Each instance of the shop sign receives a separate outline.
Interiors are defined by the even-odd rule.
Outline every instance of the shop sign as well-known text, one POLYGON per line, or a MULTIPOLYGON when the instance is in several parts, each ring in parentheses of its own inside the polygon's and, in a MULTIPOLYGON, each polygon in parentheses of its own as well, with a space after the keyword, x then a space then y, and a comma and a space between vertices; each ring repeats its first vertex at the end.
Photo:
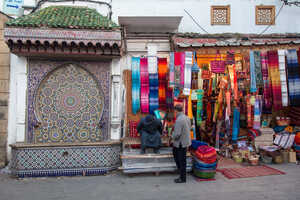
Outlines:
POLYGON ((23 5, 23 1, 25 0, 4 0, 3 8, 3 12, 9 15, 18 15, 19 13, 19 9, 22 8, 23 5))

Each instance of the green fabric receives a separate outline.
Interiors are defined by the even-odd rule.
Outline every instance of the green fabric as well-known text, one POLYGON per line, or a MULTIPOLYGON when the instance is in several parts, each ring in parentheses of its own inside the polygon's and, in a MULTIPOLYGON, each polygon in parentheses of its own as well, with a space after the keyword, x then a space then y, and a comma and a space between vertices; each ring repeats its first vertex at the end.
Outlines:
POLYGON ((91 9, 86 7, 64 6, 50 6, 43 9, 37 11, 28 15, 20 17, 16 19, 9 20, 6 24, 6 26, 21 27, 39 27, 56 28, 79 29, 107 29, 120 28, 117 24, 113 22, 106 17, 103 16, 96 11, 96 9, 91 9))
POLYGON ((216 173, 215 171, 213 172, 204 172, 200 170, 198 170, 194 168, 193 171, 193 173, 196 177, 204 179, 209 179, 214 178, 214 177, 216 173))
POLYGON ((203 107, 203 95, 204 91, 201 89, 197 90, 196 89, 197 97, 197 116, 196 121, 198 126, 200 126, 202 121, 202 116, 201 118, 203 107))

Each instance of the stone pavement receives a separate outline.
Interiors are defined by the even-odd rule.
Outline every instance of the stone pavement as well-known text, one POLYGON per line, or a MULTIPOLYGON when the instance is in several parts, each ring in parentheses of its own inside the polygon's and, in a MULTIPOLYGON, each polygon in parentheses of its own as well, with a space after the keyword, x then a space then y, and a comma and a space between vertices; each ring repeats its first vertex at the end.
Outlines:
POLYGON ((262 199, 279 200, 300 200, 300 165, 292 164, 282 164, 280 165, 269 165, 272 167, 285 172, 285 175, 277 175, 251 178, 235 179, 228 180, 221 174, 217 172, 216 181, 204 182, 197 182, 193 176, 189 175, 186 184, 177 184, 173 183, 173 179, 177 177, 175 174, 161 174, 159 177, 152 174, 142 174, 130 177, 119 172, 114 172, 105 176, 73 177, 63 177, 15 179, 3 174, 0 175, 0 200, 50 200, 55 199, 60 200, 151 200, 155 199, 164 200, 198 200, 205 199, 216 200, 220 199, 225 200, 258 200, 262 199))

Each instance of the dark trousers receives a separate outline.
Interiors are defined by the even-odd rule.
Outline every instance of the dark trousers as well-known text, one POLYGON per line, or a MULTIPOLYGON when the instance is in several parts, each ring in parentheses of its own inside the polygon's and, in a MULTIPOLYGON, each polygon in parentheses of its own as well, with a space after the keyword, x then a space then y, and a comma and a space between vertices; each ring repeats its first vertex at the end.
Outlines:
POLYGON ((187 148, 183 148, 180 144, 180 146, 179 148, 175 147, 173 147, 173 154, 176 165, 180 175, 181 180, 186 181, 186 156, 187 148))

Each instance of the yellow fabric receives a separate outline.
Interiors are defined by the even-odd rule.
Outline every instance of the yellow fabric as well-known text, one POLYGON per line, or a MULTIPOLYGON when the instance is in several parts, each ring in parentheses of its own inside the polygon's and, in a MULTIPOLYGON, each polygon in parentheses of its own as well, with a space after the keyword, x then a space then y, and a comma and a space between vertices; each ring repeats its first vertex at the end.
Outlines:
POLYGON ((188 100, 188 117, 191 119, 193 119, 192 104, 191 96, 192 92, 192 91, 191 89, 190 94, 188 100))

